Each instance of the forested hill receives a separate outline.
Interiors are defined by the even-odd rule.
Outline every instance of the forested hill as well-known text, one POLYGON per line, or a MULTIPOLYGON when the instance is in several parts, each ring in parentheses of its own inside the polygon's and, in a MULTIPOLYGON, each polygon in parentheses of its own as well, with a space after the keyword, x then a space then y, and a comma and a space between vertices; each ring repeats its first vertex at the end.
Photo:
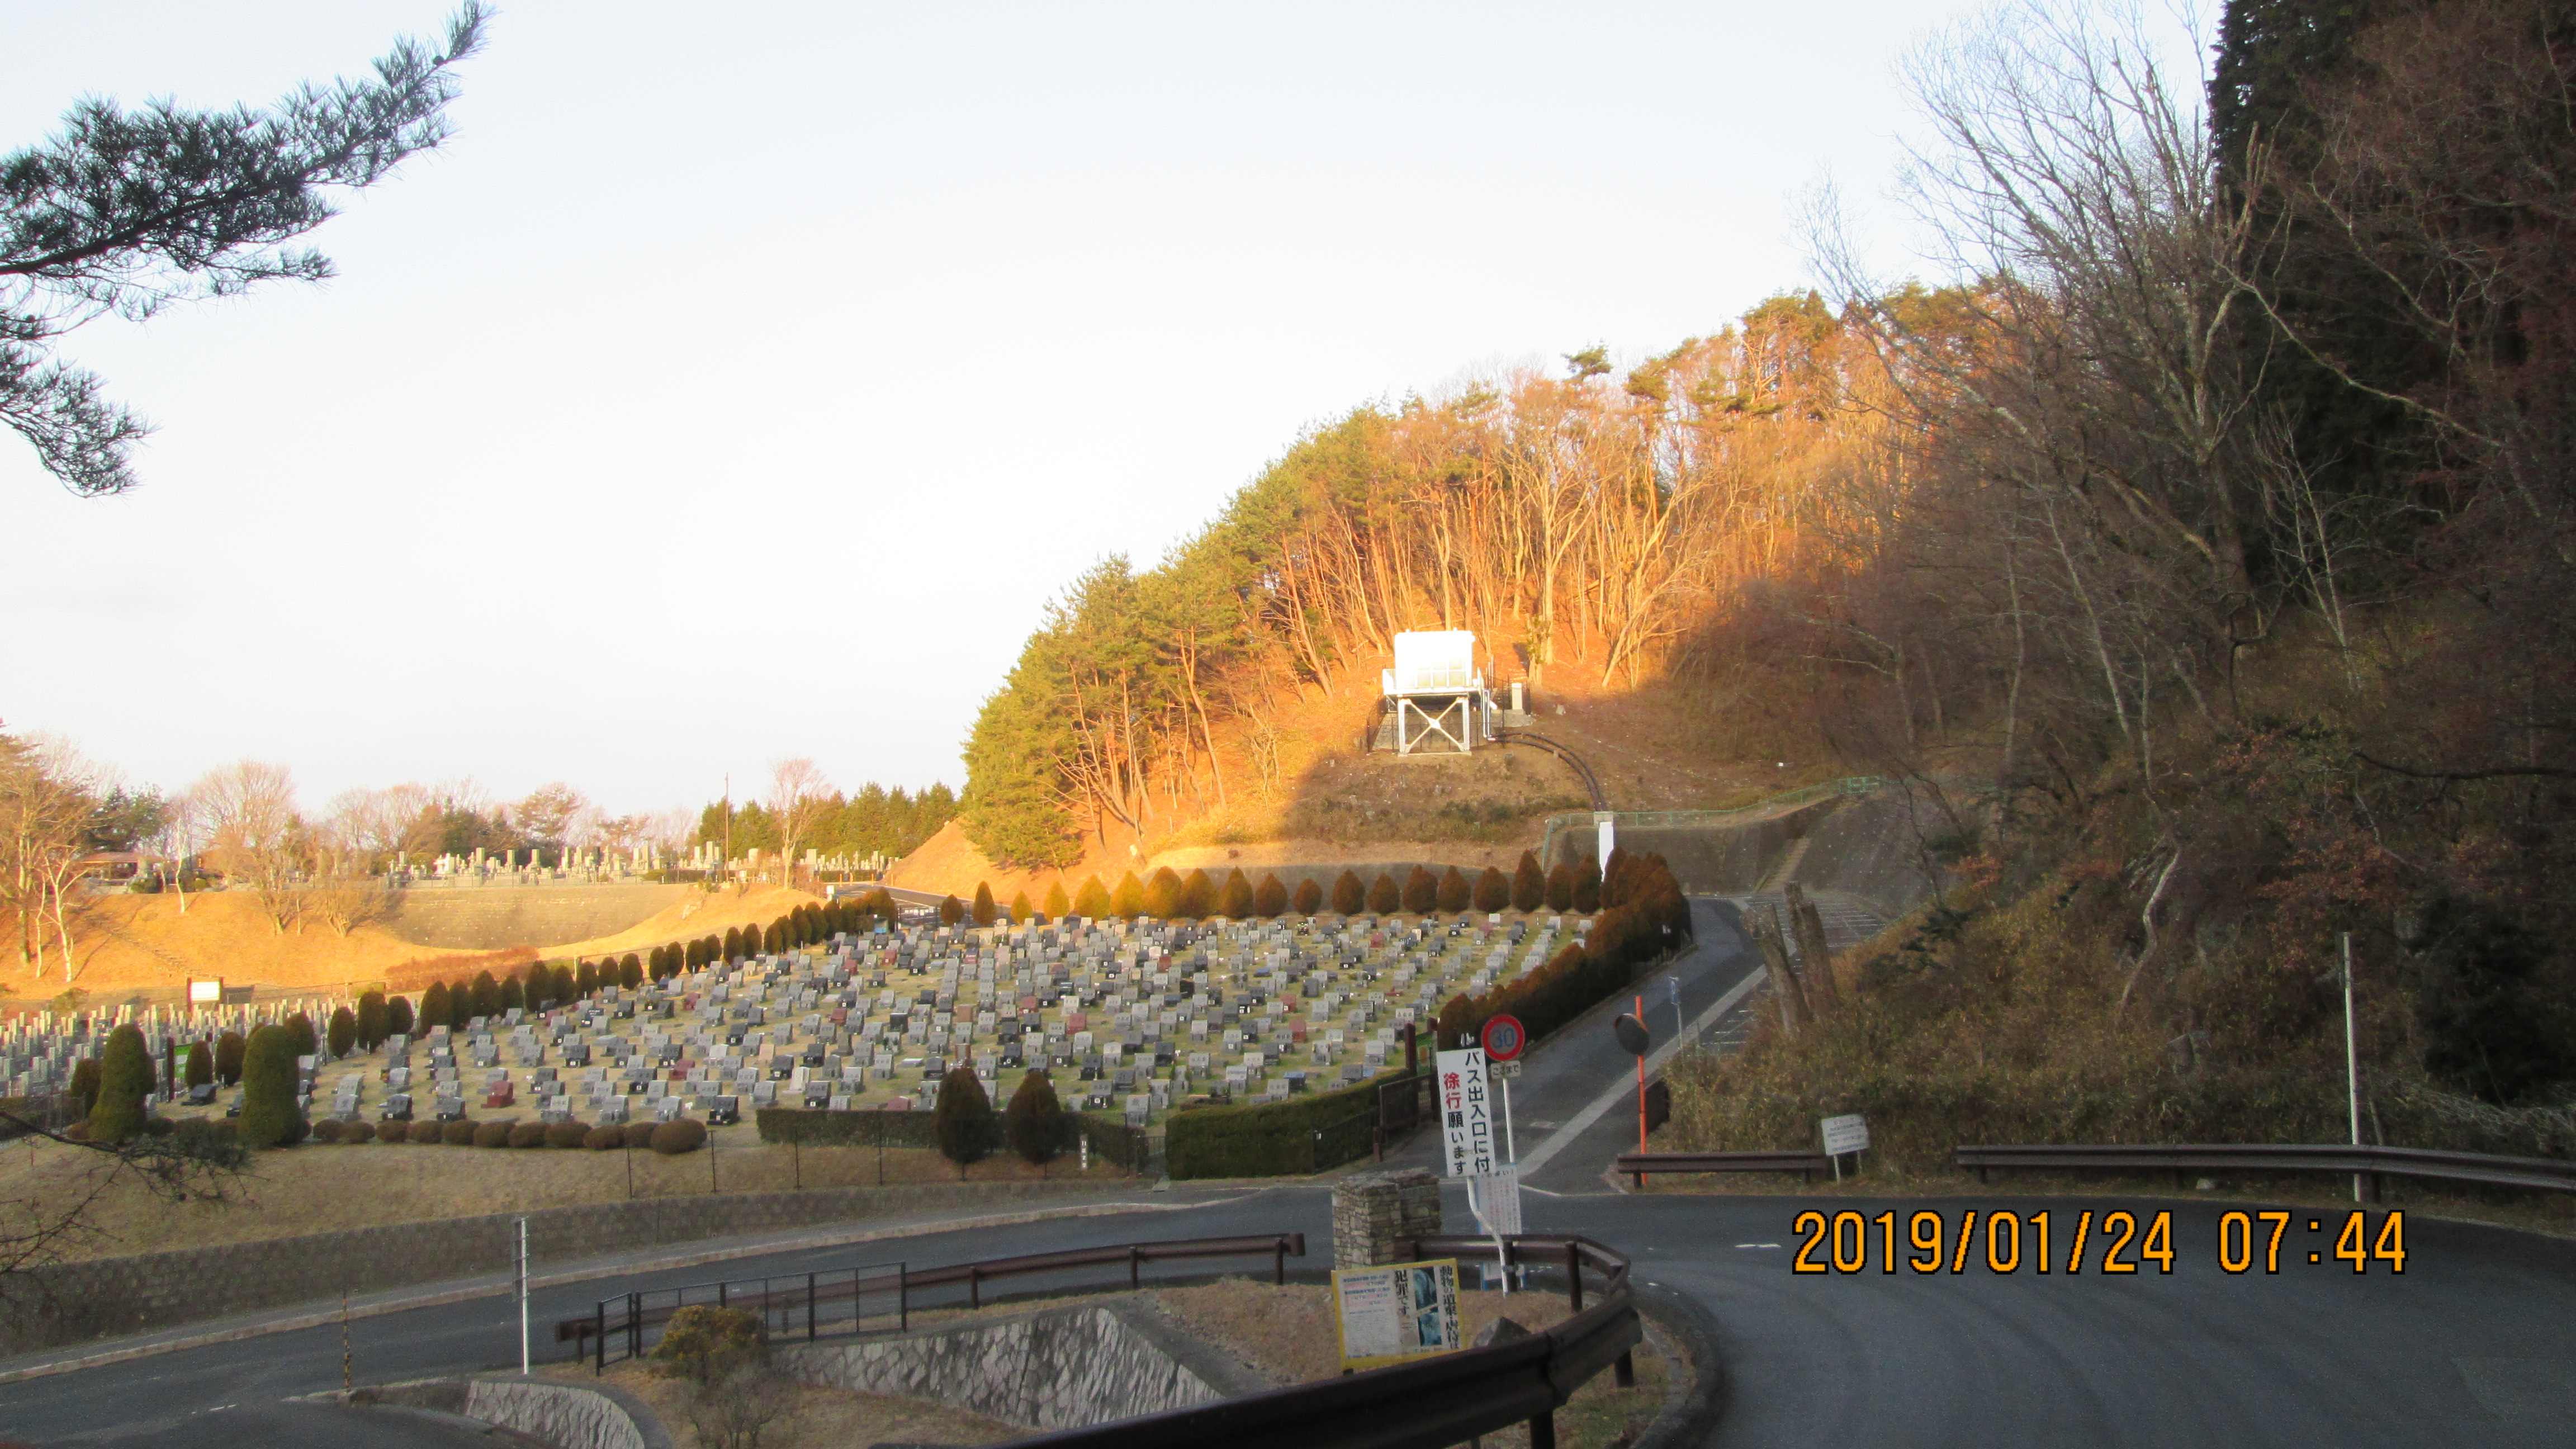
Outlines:
POLYGON ((2365 993, 2389 1014, 2364 1024, 2366 1054, 2498 1103, 2576 1083, 2576 831, 2576 200, 2576 20, 2543 0, 2232 0, 2213 77, 2172 76, 2090 11, 2028 8, 1950 39, 1913 73, 1930 134, 1912 198, 1949 253, 1977 261, 1938 287, 1872 282, 1824 238, 1831 296, 1792 294, 1624 370, 1594 351, 1451 395, 1359 409, 1297 441, 1156 568, 1108 559, 1069 584, 974 727, 962 820, 991 859, 1042 868, 1307 784, 1282 744, 1317 699, 1364 700, 1393 631, 1472 628, 1493 675, 1688 698, 1718 754, 1808 759, 1911 781, 1933 814, 1924 842, 1969 883, 1901 959, 1957 992, 2002 991, 2056 939, 2057 1019, 2103 1034, 2068 1061, 2163 1072, 2174 1040, 2192 1060, 2289 1061, 2322 1029, 2319 967, 2349 930, 2365 993))

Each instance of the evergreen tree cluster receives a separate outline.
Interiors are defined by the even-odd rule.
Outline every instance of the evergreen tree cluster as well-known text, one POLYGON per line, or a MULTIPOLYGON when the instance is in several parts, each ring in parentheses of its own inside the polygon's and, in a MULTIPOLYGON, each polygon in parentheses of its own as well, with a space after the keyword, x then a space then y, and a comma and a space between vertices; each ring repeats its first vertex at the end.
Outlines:
MULTIPOLYGON (((890 790, 871 782, 854 794, 832 793, 826 807, 800 840, 800 849, 809 846, 826 854, 903 856, 918 848, 959 812, 958 799, 946 785, 935 783, 915 796, 898 787, 890 790)), ((730 843, 736 856, 754 848, 773 854, 782 847, 778 825, 763 804, 747 801, 732 805, 730 843)), ((714 802, 703 807, 695 842, 724 845, 728 839, 724 803, 714 802)))
POLYGON ((1605 997, 1629 987, 1645 969, 1692 939, 1690 908, 1675 876, 1660 853, 1634 857, 1614 848, 1608 875, 1598 889, 1604 905, 1583 942, 1568 944, 1538 970, 1499 984, 1483 995, 1461 994, 1445 1002, 1438 1016, 1438 1041, 1444 1048, 1458 1045, 1475 1035, 1492 1015, 1516 1016, 1534 1041, 1582 1015, 1605 997))

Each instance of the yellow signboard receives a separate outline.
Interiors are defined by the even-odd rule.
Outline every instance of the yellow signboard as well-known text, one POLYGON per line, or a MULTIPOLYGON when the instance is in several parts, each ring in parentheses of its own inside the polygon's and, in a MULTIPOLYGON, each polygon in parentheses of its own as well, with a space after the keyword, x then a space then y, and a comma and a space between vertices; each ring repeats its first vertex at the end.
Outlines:
POLYGON ((1462 1349, 1457 1293, 1458 1268, 1455 1259, 1336 1270, 1333 1276, 1336 1321, 1344 1369, 1361 1370, 1409 1361, 1424 1356, 1462 1349))

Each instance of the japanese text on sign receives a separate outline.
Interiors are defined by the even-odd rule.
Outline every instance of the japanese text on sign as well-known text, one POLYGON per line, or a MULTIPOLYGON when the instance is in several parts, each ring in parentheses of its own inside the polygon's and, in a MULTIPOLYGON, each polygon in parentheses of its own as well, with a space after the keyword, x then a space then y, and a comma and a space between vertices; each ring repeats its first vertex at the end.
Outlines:
POLYGON ((1436 1053, 1436 1082, 1444 1145, 1444 1175, 1451 1177, 1480 1177, 1492 1174, 1499 1159, 1493 1091, 1485 1052, 1480 1047, 1436 1053))

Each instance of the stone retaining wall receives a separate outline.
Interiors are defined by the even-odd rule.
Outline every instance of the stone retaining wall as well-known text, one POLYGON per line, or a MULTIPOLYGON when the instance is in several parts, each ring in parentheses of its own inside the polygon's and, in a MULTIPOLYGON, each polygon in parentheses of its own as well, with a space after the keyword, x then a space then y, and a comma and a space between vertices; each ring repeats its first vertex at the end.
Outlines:
MULTIPOLYGON (((412 1223, 46 1266, 12 1276, 0 1312, 0 1353, 20 1353, 92 1338, 171 1328, 192 1321, 510 1270, 519 1214, 412 1223)), ((540 1266, 630 1249, 781 1229, 947 1211, 1082 1192, 1079 1184, 1011 1183, 932 1184, 778 1193, 656 1198, 528 1212, 531 1259, 540 1266)))
POLYGON ((608 1391, 512 1377, 479 1377, 467 1383, 463 1411, 465 1416, 533 1437, 559 1449, 669 1449, 670 1439, 648 1412, 635 1412, 608 1391))

